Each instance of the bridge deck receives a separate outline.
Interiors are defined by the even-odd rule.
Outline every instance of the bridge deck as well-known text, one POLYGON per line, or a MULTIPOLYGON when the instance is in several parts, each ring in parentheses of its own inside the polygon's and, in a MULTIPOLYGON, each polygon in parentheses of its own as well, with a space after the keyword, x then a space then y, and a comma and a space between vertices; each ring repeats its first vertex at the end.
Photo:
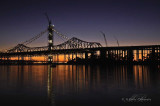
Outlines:
POLYGON ((88 48, 84 48, 66 49, 58 49, 50 51, 46 50, 34 51, 30 51, 14 52, 0 53, 0 57, 1 59, 6 58, 21 56, 48 56, 50 54, 54 55, 58 55, 61 54, 66 55, 80 54, 85 55, 85 58, 88 59, 88 55, 90 52, 91 56, 89 57, 95 57, 94 54, 97 57, 102 58, 111 58, 116 60, 135 61, 139 60, 143 61, 148 60, 156 60, 160 61, 160 45, 145 45, 143 46, 129 46, 111 47, 102 47, 88 48), (99 53, 99 54, 97 53, 98 51, 99 53))

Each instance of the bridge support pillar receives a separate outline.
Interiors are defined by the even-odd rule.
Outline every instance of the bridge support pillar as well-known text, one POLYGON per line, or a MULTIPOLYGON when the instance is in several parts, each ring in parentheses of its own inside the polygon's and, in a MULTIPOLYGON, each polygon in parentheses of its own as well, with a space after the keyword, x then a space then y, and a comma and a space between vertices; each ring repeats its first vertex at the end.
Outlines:
POLYGON ((124 59, 123 58, 123 50, 120 50, 120 60, 124 59))
POLYGON ((32 60, 32 56, 31 55, 28 57, 31 62, 32 60))
POLYGON ((115 50, 116 58, 117 61, 119 58, 118 54, 118 50, 115 50))
POLYGON ((20 61, 20 56, 18 54, 18 62, 17 62, 19 65, 20 61))
POLYGON ((137 50, 137 61, 139 61, 139 50, 137 50))
POLYGON ((124 56, 125 54, 124 50, 122 50, 122 62, 124 60, 124 56))
POLYGON ((68 61, 72 60, 70 58, 70 54, 68 54, 68 61))
POLYGON ((143 48, 141 53, 142 59, 142 61, 144 61, 143 52, 143 48))
POLYGON ((59 54, 57 54, 57 64, 59 61, 59 54))
POLYGON ((24 64, 25 63, 23 54, 21 57, 21 63, 24 64))
POLYGON ((17 57, 18 57, 18 62, 20 59, 19 54, 17 57))
POLYGON ((10 57, 9 56, 5 57, 7 58, 7 62, 5 63, 9 64, 10 62, 10 57))
POLYGON ((53 55, 53 61, 52 61, 53 63, 56 59, 56 55, 53 55))
POLYGON ((126 49, 124 52, 124 60, 126 60, 126 49))
POLYGON ((21 60, 24 61, 24 56, 21 56, 21 60))
POLYGON ((88 60, 88 52, 85 52, 85 60, 88 60))
POLYGON ((151 60, 154 61, 155 61, 155 47, 152 48, 152 53, 151 60))
MULTIPOLYGON (((110 61, 111 57, 111 52, 112 51, 108 50, 108 58, 110 61)), ((117 58, 119 58, 118 49, 117 51, 117 58)))
POLYGON ((80 53, 80 58, 83 59, 83 53, 80 53))
POLYGON ((94 59, 95 58, 94 51, 92 51, 91 54, 91 59, 94 59))
POLYGON ((72 53, 72 61, 74 57, 74 53, 72 53))
POLYGON ((10 59, 9 55, 8 57, 7 55, 7 61, 11 60, 10 59))
POLYGON ((77 51, 75 54, 77 56, 75 57, 77 60, 78 55, 77 51))
POLYGON ((29 64, 32 64, 32 55, 28 55, 28 60, 29 64))
POLYGON ((128 62, 133 62, 133 50, 132 49, 128 49, 127 54, 127 58, 128 62))
POLYGON ((64 54, 64 61, 66 61, 66 54, 64 54))
POLYGON ((104 60, 105 58, 106 60, 106 51, 104 50, 100 50, 100 58, 104 60))

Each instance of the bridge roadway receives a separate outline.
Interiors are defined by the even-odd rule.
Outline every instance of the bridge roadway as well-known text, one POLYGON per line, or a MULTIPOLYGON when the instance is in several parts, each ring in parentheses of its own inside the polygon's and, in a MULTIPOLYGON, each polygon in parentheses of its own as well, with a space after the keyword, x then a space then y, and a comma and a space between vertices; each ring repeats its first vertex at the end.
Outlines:
POLYGON ((84 48, 66 49, 58 49, 50 51, 46 50, 34 51, 30 51, 14 52, 0 53, 0 57, 1 59, 4 58, 20 56, 46 56, 52 54, 52 55, 63 54, 73 54, 71 55, 78 53, 85 54, 85 58, 88 59, 88 53, 92 53, 90 54, 95 55, 96 52, 99 52, 100 58, 109 58, 109 57, 114 55, 114 58, 120 59, 124 59, 125 57, 125 60, 133 61, 134 59, 144 61, 146 58, 154 60, 159 60, 160 58, 160 45, 149 45, 145 46, 129 46, 111 47, 102 47, 84 48))

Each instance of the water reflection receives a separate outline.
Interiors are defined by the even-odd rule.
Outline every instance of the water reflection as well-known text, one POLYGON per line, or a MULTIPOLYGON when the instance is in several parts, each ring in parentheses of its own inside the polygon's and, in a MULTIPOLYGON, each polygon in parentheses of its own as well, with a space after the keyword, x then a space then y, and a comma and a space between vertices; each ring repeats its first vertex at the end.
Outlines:
POLYGON ((137 65, 129 66, 122 65, 112 66, 101 66, 97 65, 93 66, 88 65, 59 65, 55 68, 45 65, 30 65, 18 66, 0 66, 0 97, 4 102, 9 100, 13 103, 19 105, 27 104, 30 105, 38 105, 59 106, 67 104, 70 105, 87 105, 85 106, 91 105, 116 104, 114 103, 121 104, 122 102, 120 98, 130 96, 135 93, 144 93, 150 95, 156 95, 160 93, 158 90, 160 86, 158 82, 160 78, 159 70, 160 72, 160 66, 153 66, 155 67, 137 65))
POLYGON ((61 65, 55 68, 49 68, 48 75, 50 81, 48 81, 49 87, 48 92, 50 92, 52 96, 53 97, 50 96, 51 101, 52 105, 54 104, 61 105, 68 104, 72 105, 72 104, 76 105, 78 104, 82 105, 91 104, 93 105, 95 103, 99 104, 100 103, 93 100, 95 100, 99 99, 103 105, 108 103, 105 101, 113 95, 116 96, 112 98, 120 97, 119 98, 119 99, 124 96, 128 95, 127 92, 132 92, 141 93, 142 90, 148 94, 148 89, 150 89, 152 85, 151 78, 151 73, 155 73, 158 71, 158 67, 156 66, 155 70, 150 70, 150 66, 133 65, 135 66, 108 66, 104 67, 100 66, 93 66, 77 65, 79 66, 73 65, 61 65), (116 93, 121 90, 124 94, 116 93), (96 95, 97 97, 92 97, 96 95), (100 98, 96 98, 98 97, 102 97, 100 98), (64 101, 62 102, 59 101, 64 101))
POLYGON ((43 66, 36 66, 32 65, 34 66, 0 66, 0 98, 1 102, 0 104, 7 106, 11 104, 14 104, 18 106, 27 104, 29 105, 40 104, 40 106, 45 104, 47 103, 46 99, 44 99, 46 93, 44 92, 46 89, 45 85, 46 87, 47 72, 45 71, 47 68, 43 66))
POLYGON ((150 72, 147 67, 148 66, 144 67, 146 66, 141 66, 137 65, 139 66, 134 66, 133 68, 133 72, 134 80, 136 88, 140 88, 149 87, 150 85, 150 72))

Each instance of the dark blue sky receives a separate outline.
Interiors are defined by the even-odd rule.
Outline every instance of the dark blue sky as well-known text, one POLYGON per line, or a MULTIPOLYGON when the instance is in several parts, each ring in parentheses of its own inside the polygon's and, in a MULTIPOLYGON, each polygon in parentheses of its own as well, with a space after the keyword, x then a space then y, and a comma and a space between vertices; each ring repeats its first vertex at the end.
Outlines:
MULTIPOLYGON (((94 41, 99 42, 103 45, 105 44, 103 37, 99 31, 105 32, 109 47, 110 46, 116 46, 116 42, 114 36, 118 38, 121 46, 126 45, 141 45, 160 44, 160 4, 159 0, 1 0, 0 3, 0 49, 9 48, 18 44, 26 40, 31 38, 47 28, 48 24, 47 20, 44 13, 47 12, 52 21, 52 22, 59 31, 64 34, 71 38, 74 36, 87 41, 94 41)), ((28 46, 47 46, 47 34, 41 38, 34 43, 28 46)), ((55 39, 56 39, 55 44, 63 42, 56 34, 55 39)))

